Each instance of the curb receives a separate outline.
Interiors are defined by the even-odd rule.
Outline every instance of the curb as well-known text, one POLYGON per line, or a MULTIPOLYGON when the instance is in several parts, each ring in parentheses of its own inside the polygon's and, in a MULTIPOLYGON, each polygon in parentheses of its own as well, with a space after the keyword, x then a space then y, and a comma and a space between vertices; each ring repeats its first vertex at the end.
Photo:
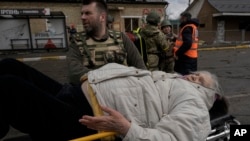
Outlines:
POLYGON ((51 60, 65 60, 66 58, 66 56, 47 56, 43 57, 37 57, 23 58, 17 58, 15 59, 23 62, 36 61, 51 60))
MULTIPOLYGON (((66 56, 46 56, 42 57, 37 57, 21 58, 17 58, 15 59, 23 62, 37 61, 50 60, 65 60, 66 58, 66 56)), ((242 46, 238 46, 224 47, 215 47, 203 48, 199 48, 198 51, 207 51, 220 50, 235 49, 239 49, 250 48, 250 45, 240 45, 242 46)))
POLYGON ((248 94, 239 94, 235 95, 225 96, 229 99, 238 98, 241 98, 250 97, 250 93, 248 94))
POLYGON ((217 50, 221 50, 234 49, 239 49, 250 48, 250 45, 240 45, 238 46, 224 47, 217 47, 203 48, 197 49, 200 51, 204 51, 217 50))

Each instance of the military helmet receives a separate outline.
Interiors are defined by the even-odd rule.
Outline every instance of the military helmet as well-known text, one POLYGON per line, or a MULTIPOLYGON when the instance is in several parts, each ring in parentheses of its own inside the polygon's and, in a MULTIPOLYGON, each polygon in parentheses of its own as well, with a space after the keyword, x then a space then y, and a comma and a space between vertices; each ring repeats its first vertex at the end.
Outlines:
POLYGON ((147 15, 146 20, 149 24, 157 25, 160 21, 161 17, 160 16, 157 12, 153 11, 152 11, 147 15))
POLYGON ((114 21, 114 17, 110 15, 108 15, 107 22, 108 23, 113 23, 114 21))
POLYGON ((165 19, 161 22, 161 28, 165 26, 170 26, 171 28, 171 24, 169 20, 165 19))

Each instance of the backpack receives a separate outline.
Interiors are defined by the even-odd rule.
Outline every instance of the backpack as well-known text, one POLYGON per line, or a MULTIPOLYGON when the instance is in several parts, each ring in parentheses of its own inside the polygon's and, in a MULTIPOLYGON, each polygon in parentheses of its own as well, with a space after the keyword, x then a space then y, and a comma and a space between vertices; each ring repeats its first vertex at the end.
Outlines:
POLYGON ((147 64, 147 51, 145 42, 144 38, 142 38, 140 34, 140 29, 142 28, 137 28, 137 29, 132 31, 126 32, 127 35, 130 39, 135 45, 141 55, 143 59, 145 64, 147 64))

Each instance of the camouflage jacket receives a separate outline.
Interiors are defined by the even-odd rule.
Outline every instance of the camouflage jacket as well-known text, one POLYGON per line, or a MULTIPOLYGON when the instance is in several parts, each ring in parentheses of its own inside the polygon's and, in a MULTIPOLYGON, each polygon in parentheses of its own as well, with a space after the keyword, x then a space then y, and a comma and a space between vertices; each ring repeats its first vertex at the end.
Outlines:
POLYGON ((140 34, 142 38, 144 38, 146 46, 147 58, 147 65, 149 70, 158 70, 159 68, 160 63, 165 59, 166 55, 169 50, 169 43, 166 39, 166 37, 162 31, 157 28, 159 27, 151 25, 146 25, 145 27, 141 29, 140 34))
POLYGON ((156 53, 167 52, 169 47, 169 45, 167 41, 166 42, 166 37, 162 31, 158 29, 158 27, 157 26, 147 25, 145 27, 141 29, 140 34, 145 40, 147 49, 147 52, 151 53, 156 53))

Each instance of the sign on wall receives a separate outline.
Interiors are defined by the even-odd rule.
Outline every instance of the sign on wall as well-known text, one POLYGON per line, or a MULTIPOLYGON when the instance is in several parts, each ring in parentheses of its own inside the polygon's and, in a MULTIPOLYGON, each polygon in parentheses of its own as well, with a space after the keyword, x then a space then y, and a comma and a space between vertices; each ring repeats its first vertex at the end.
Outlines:
POLYGON ((43 9, 0 9, 0 44, 1 42, 0 50, 7 50, 34 49, 63 48, 67 47, 67 41, 65 19, 65 15, 60 11, 50 11, 48 7, 43 9))
POLYGON ((13 15, 11 16, 15 15, 19 15, 23 16, 28 15, 28 16, 33 15, 50 15, 50 10, 49 8, 46 8, 42 9, 0 9, 0 15, 13 15))

